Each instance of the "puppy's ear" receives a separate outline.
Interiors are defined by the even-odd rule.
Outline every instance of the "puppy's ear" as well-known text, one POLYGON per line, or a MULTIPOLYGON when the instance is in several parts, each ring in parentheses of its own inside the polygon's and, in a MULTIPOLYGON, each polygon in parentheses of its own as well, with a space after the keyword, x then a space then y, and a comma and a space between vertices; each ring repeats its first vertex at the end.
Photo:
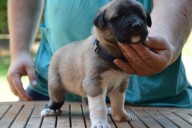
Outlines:
POLYGON ((94 20, 94 25, 100 29, 103 29, 105 25, 106 19, 105 20, 105 15, 106 9, 105 11, 97 15, 95 19, 94 20))
POLYGON ((150 27, 152 26, 152 22, 151 17, 149 14, 149 13, 146 12, 147 18, 147 26, 150 27))

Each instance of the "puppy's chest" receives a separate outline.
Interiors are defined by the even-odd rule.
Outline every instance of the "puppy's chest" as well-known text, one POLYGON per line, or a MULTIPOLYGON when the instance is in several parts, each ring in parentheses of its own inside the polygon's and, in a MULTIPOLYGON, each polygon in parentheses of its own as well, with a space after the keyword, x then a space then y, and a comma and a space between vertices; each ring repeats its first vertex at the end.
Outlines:
POLYGON ((124 80, 128 79, 128 74, 125 73, 120 71, 113 70, 109 70, 101 74, 102 80, 102 85, 105 86, 112 87, 116 87, 120 85, 124 80))

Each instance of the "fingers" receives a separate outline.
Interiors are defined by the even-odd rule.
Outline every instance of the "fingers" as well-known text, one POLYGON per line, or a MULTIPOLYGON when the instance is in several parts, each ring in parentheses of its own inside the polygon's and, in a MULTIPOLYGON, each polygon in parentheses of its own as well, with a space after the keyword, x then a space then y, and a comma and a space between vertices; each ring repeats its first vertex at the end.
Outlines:
POLYGON ((16 74, 13 78, 12 82, 14 87, 14 88, 18 94, 19 97, 23 100, 28 100, 26 101, 30 100, 31 100, 31 99, 26 92, 23 87, 23 85, 21 81, 21 76, 17 75, 16 74))
POLYGON ((32 99, 27 95, 27 94, 24 89, 21 81, 21 75, 17 73, 10 73, 7 78, 8 80, 11 91, 17 96, 23 100, 27 101, 32 99))
POLYGON ((149 37, 146 41, 144 45, 142 44, 131 44, 127 45, 127 44, 118 43, 119 46, 123 54, 127 61, 127 62, 121 61, 123 60, 117 60, 117 58, 114 62, 118 67, 130 74, 135 74, 143 76, 150 75, 157 73, 161 71, 170 63, 172 54, 171 51, 171 46, 163 39, 155 37, 149 37))
POLYGON ((127 63, 119 59, 115 59, 114 62, 116 65, 118 67, 126 72, 130 74, 136 74, 136 71, 127 63))
POLYGON ((30 66, 32 67, 27 68, 26 72, 27 70, 27 75, 29 78, 29 82, 30 80, 31 85, 36 86, 37 85, 36 76, 34 68, 34 66, 30 66))
POLYGON ((24 54, 23 56, 23 54, 16 58, 17 59, 12 60, 12 62, 9 68, 8 74, 7 75, 7 79, 9 83, 10 88, 13 93, 21 99, 24 100, 31 100, 31 99, 28 95, 23 87, 23 85, 21 79, 22 76, 27 75, 29 78, 29 80, 32 85, 36 85, 37 84, 36 80, 36 76, 35 72, 34 65, 32 58, 28 55, 24 54))
POLYGON ((160 66, 164 66, 165 60, 164 62, 164 57, 161 55, 157 53, 152 51, 145 47, 140 44, 138 45, 134 45, 130 46, 134 49, 135 49, 136 53, 134 53, 138 55, 133 56, 133 53, 129 53, 132 55, 129 55, 136 58, 137 56, 137 59, 139 55, 140 58, 140 64, 144 63, 143 64, 142 68, 143 66, 147 66, 151 68, 163 68, 160 66))
POLYGON ((146 41, 145 43, 147 47, 144 46, 140 44, 138 45, 131 45, 134 50, 135 48, 135 50, 141 57, 150 67, 154 69, 158 72, 159 72, 167 66, 170 62, 172 58, 172 53, 171 45, 164 40, 165 39, 154 37, 149 37, 146 41))
POLYGON ((8 77, 7 76, 7 80, 9 84, 10 89, 15 96, 18 96, 18 94, 14 87, 11 85, 13 85, 11 81, 10 81, 8 77))
MULTIPOLYGON (((150 65, 143 60, 142 55, 139 55, 131 45, 129 45, 119 44, 119 45, 121 49, 123 54, 127 61, 127 64, 126 62, 118 61, 114 62, 115 64, 123 70, 130 74, 135 74, 140 75, 142 76, 147 74, 145 73, 151 74, 153 71, 150 65)), ((142 53, 143 52, 139 50, 142 50, 146 51, 148 49, 142 49, 138 50, 142 53)))
POLYGON ((145 46, 151 49, 160 50, 165 50, 167 47, 167 43, 164 42, 167 42, 163 39, 159 37, 160 38, 156 37, 147 37, 147 38, 144 44, 145 46))

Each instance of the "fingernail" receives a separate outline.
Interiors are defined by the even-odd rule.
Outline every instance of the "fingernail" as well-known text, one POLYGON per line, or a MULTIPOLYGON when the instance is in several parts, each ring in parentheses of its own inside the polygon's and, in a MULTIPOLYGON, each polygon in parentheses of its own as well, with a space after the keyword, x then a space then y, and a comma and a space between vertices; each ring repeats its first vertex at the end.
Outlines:
POLYGON ((113 62, 114 63, 116 63, 117 62, 116 58, 113 62))
POLYGON ((118 45, 122 46, 124 44, 119 42, 118 41, 118 45))
POLYGON ((114 63, 118 65, 120 61, 119 59, 115 59, 114 62, 114 63))
POLYGON ((149 37, 148 38, 147 36, 146 41, 149 41, 149 37))
POLYGON ((118 59, 116 59, 113 61, 114 63, 118 62, 118 59))
POLYGON ((36 86, 37 85, 37 81, 35 80, 33 80, 31 84, 34 86, 36 86))
POLYGON ((118 45, 120 48, 124 48, 124 44, 119 42, 118 41, 118 45))

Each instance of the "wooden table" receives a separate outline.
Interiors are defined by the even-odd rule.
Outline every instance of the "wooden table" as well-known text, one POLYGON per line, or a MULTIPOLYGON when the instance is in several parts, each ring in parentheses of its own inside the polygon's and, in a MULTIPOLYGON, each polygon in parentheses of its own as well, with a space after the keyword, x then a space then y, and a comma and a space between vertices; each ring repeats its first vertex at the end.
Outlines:
MULTIPOLYGON (((87 106, 80 103, 71 103, 67 102, 62 108, 63 114, 60 116, 41 117, 40 114, 41 110, 46 107, 47 102, 11 102, 9 103, 0 103, 0 128, 90 128, 90 120, 88 114, 88 110, 87 106)), ((110 115, 108 115, 108 119, 110 124, 111 124, 112 128, 192 128, 192 109, 170 108, 147 107, 126 107, 126 110, 134 117, 133 121, 129 122, 118 122, 114 121, 110 115)))

